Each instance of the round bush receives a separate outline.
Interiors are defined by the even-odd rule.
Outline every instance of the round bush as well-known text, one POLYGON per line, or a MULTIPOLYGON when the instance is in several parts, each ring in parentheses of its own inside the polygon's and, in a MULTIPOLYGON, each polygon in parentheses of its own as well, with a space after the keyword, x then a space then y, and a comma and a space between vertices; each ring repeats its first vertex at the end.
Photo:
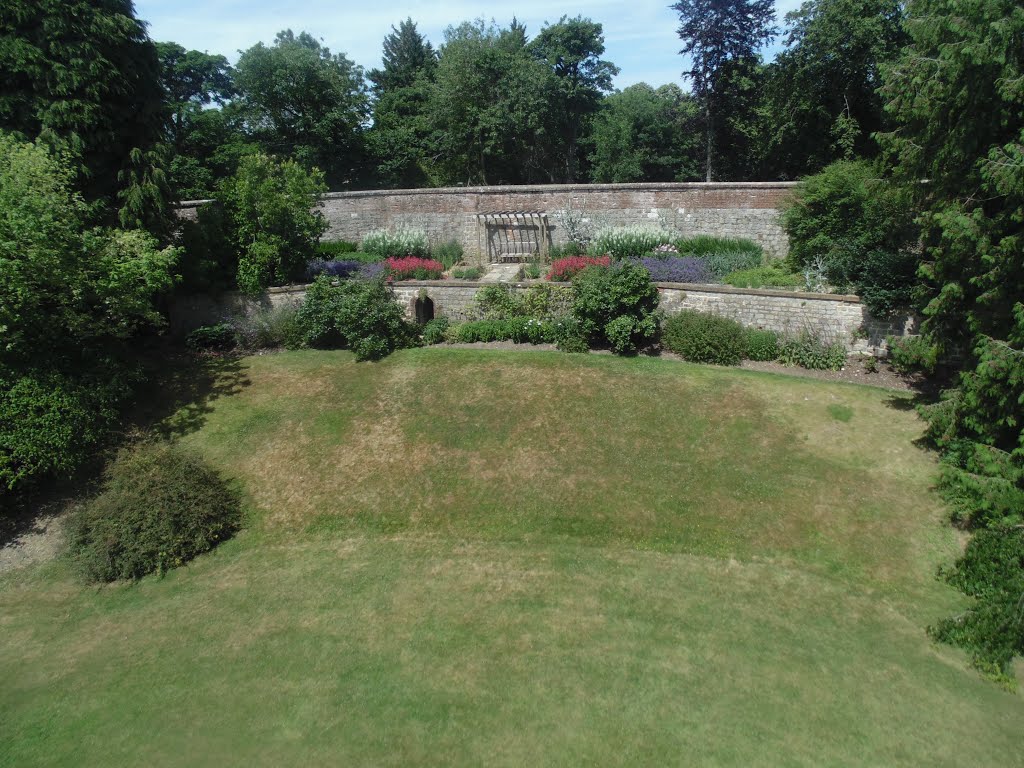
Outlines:
POLYGON ((162 572, 180 565, 211 549, 239 529, 242 516, 239 494, 198 456, 167 443, 146 443, 121 452, 107 469, 101 494, 71 515, 67 525, 67 550, 79 570, 88 580, 105 581, 139 578, 151 572, 162 572))
POLYGON ((744 331, 740 324, 730 319, 693 310, 685 310, 665 320, 662 335, 663 346, 690 361, 726 365, 735 365, 739 363, 745 350, 744 331))

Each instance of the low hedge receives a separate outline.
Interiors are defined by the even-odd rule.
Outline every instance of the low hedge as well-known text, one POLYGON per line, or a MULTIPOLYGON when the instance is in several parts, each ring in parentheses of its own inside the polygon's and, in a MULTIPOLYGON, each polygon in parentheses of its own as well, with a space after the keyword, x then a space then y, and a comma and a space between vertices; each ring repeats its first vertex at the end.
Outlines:
POLYGON ((692 310, 685 310, 668 318, 664 323, 662 331, 662 345, 689 361, 725 365, 738 365, 745 354, 745 338, 743 326, 731 319, 692 310))

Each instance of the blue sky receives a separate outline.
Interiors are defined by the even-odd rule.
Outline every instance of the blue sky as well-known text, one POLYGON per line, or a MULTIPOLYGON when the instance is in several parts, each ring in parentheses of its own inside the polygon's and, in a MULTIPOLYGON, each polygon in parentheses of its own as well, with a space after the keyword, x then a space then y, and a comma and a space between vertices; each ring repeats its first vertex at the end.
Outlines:
MULTIPOLYGON (((550 0, 518 0, 514 3, 500 4, 462 0, 443 2, 420 0, 376 0, 355 3, 348 0, 306 0, 293 5, 277 0, 135 0, 137 15, 148 23, 151 37, 158 41, 174 41, 188 48, 223 54, 235 62, 239 51, 261 41, 269 43, 282 28, 311 32, 334 52, 342 52, 366 69, 380 66, 382 42, 392 27, 408 16, 417 22, 419 31, 437 46, 443 39, 444 27, 479 17, 494 19, 505 27, 514 13, 532 36, 547 22, 555 23, 563 15, 583 15, 603 24, 607 48, 605 56, 622 69, 615 83, 620 89, 642 80, 656 86, 669 82, 682 85, 681 73, 687 63, 678 55, 677 14, 668 8, 669 0, 651 1, 593 0, 562 5, 550 0)), ((799 0, 776 0, 780 17, 799 5, 799 0)))

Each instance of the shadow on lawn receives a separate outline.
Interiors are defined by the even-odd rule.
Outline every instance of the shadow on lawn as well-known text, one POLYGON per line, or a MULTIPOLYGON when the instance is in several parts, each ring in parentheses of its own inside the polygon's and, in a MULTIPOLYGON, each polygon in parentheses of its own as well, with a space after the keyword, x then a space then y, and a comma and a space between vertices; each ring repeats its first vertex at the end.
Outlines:
POLYGON ((140 431, 167 439, 175 439, 197 431, 203 426, 216 400, 237 394, 252 383, 247 375, 248 367, 241 358, 233 355, 197 355, 178 352, 162 360, 159 366, 151 370, 146 391, 140 394, 135 410, 131 415, 130 424, 140 431))

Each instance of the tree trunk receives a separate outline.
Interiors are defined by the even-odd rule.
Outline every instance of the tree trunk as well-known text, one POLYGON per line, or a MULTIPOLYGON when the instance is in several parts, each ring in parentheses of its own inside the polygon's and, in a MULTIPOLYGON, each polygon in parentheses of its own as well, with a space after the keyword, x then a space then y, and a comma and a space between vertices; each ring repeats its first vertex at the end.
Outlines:
POLYGON ((575 121, 571 121, 568 145, 567 170, 567 183, 575 183, 576 179, 576 155, 578 126, 575 121))
POLYGON ((712 182, 712 166, 713 144, 713 131, 712 127, 710 103, 708 101, 705 105, 706 133, 706 182, 712 182))

